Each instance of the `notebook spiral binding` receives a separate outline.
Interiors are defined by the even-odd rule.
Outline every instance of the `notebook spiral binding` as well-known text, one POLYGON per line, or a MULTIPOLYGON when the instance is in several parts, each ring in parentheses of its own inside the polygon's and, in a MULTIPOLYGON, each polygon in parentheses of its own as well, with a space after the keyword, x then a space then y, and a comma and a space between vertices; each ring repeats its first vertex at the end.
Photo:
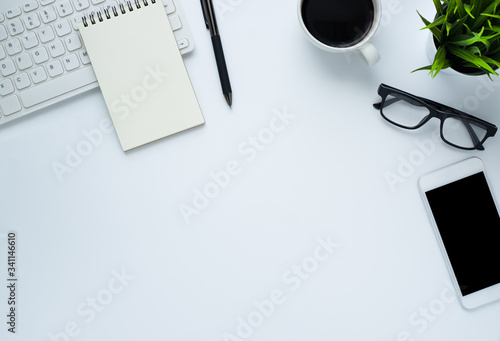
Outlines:
MULTIPOLYGON (((119 10, 122 14, 126 14, 126 10, 125 5, 131 13, 134 9, 134 3, 137 10, 141 8, 141 1, 145 7, 149 5, 148 1, 155 4, 157 0, 130 0, 125 3, 120 3, 118 7, 114 6, 111 7, 112 12, 111 14, 109 9, 104 9, 104 14, 107 19, 110 19, 113 14, 116 18, 119 14, 119 10)), ((105 20, 101 11, 97 11, 95 15, 94 14, 90 14, 87 21, 87 16, 82 17, 83 26, 88 27, 89 25, 88 19, 92 25, 97 23, 97 21, 101 22, 105 20), (97 20, 95 19, 97 14, 97 20)))

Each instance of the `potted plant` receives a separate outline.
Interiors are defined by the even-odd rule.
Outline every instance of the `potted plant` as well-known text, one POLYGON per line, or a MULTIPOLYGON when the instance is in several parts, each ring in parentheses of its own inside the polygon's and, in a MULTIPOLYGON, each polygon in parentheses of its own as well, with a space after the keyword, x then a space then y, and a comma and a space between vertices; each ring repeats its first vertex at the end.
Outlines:
POLYGON ((436 10, 435 19, 431 22, 418 13, 425 25, 424 29, 429 29, 432 35, 431 43, 433 42, 436 50, 432 64, 415 70, 429 70, 433 78, 441 71, 449 67, 459 72, 471 75, 487 74, 490 78, 492 74, 498 76, 496 70, 500 65, 500 0, 433 0, 436 10))

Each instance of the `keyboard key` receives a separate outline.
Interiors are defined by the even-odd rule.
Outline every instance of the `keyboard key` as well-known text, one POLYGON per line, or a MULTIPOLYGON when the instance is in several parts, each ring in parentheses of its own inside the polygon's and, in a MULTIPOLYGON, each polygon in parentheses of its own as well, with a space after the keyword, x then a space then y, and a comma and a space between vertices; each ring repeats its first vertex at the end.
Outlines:
POLYGON ((14 19, 12 19, 8 24, 8 29, 10 33, 12 36, 23 33, 24 32, 24 28, 20 19, 16 18, 14 19))
POLYGON ((128 1, 130 0, 117 0, 119 6, 122 5, 126 8, 128 8, 128 1))
MULTIPOLYGON (((98 20, 96 12, 100 11, 104 17, 104 8, 113 14, 113 7, 118 7, 120 3, 127 7, 128 1, 135 7, 134 0, 18 0, 18 6, 0 14, 0 101, 0 116, 10 115, 16 117, 32 112, 35 106, 52 99, 57 99, 66 93, 70 94, 79 88, 95 85, 96 79, 89 56, 78 32, 78 26, 84 15, 94 14, 94 19, 98 20)), ((175 33, 179 50, 183 53, 192 49, 192 43, 188 35, 183 35, 185 23, 181 22, 181 14, 175 15, 181 8, 176 8, 177 0, 155 0, 162 2, 170 20, 171 26, 175 33)), ((0 125, 8 120, 0 120, 0 125)), ((138 0, 142 6, 142 0, 138 0)))
POLYGON ((44 43, 46 43, 54 39, 55 38, 55 34, 53 30, 50 26, 48 26, 41 29, 37 32, 41 42, 44 43))
POLYGON ((11 80, 9 79, 3 79, 5 80, 0 80, 0 94, 1 96, 5 96, 14 92, 14 87, 11 80))
POLYGON ((15 95, 0 100, 0 108, 3 114, 3 115, 7 116, 19 111, 23 108, 22 107, 17 96, 15 95))
POLYGON ((5 28, 5 26, 1 25, 0 26, 0 41, 7 39, 8 36, 7 32, 5 28))
POLYGON ((48 52, 44 46, 42 46, 34 50, 32 55, 34 60, 36 64, 40 64, 46 62, 49 58, 48 52))
POLYGON ((34 84, 36 84, 40 83, 44 81, 48 78, 44 68, 41 66, 39 66, 29 71, 29 73, 31 77, 34 84))
POLYGON ((113 13, 112 7, 118 8, 118 3, 115 1, 110 1, 103 5, 102 8, 103 12, 106 8, 110 13, 113 13))
POLYGON ((16 38, 6 42, 5 46, 7 50, 7 53, 11 56, 16 54, 22 51, 22 47, 20 42, 19 39, 16 38))
POLYGON ((64 19, 65 20, 63 20, 59 22, 54 25, 56 32, 59 37, 61 37, 70 33, 71 33, 72 30, 70 25, 68 21, 64 19))
POLYGON ((63 58, 63 62, 65 67, 67 71, 71 71, 79 67, 80 65, 78 58, 76 55, 77 54, 72 54, 68 56, 63 58))
POLYGON ((27 73, 22 73, 18 75, 13 79, 18 90, 21 90, 26 88, 30 86, 31 84, 31 82, 27 73))
POLYGON ((33 32, 29 32, 23 36, 22 41, 25 48, 26 49, 30 49, 37 46, 39 42, 38 43, 38 39, 35 33, 33 32))
POLYGON ((25 23, 26 28, 30 30, 40 26, 41 24, 40 19, 37 13, 32 13, 23 17, 24 25, 25 23))
POLYGON ((189 43, 188 39, 182 39, 178 41, 177 42, 178 47, 180 50, 188 47, 189 47, 189 43))
POLYGON ((6 15, 8 19, 14 18, 15 17, 21 15, 22 12, 20 7, 14 7, 14 8, 7 10, 6 15))
POLYGON ((81 50, 83 51, 79 51, 80 61, 81 59, 82 64, 87 65, 91 63, 90 59, 86 50, 81 50))
POLYGON ((163 4, 166 10, 166 11, 167 14, 171 14, 176 11, 175 6, 172 0, 163 0, 163 4))
POLYGON ((178 30, 182 28, 182 24, 180 19, 179 16, 175 15, 171 16, 169 18, 172 30, 173 31, 174 31, 178 30))
POLYGON ((77 31, 79 30, 78 26, 79 22, 81 22, 82 21, 83 13, 79 13, 74 15, 73 15, 70 20, 70 21, 72 25, 74 30, 77 31))
POLYGON ((23 10, 26 12, 30 12, 35 10, 39 7, 37 2, 35 1, 31 1, 29 2, 24 4, 23 6, 23 10))
POLYGON ((90 6, 89 0, 72 0, 74 6, 77 11, 80 11, 86 9, 90 6))
POLYGON ((100 12, 100 9, 98 8, 91 8, 91 9, 87 11, 87 16, 89 19, 92 15, 95 19, 96 20, 98 20, 97 13, 98 12, 100 12))
POLYGON ((62 0, 57 3, 56 7, 60 17, 64 17, 69 15, 73 13, 73 9, 69 1, 70 0, 62 0))
POLYGON ((80 39, 78 35, 72 35, 70 36, 65 38, 65 40, 64 40, 68 51, 72 52, 82 47, 82 44, 80 39))
POLYGON ((25 53, 20 55, 15 58, 16 62, 17 65, 19 70, 25 70, 33 66, 33 63, 29 55, 30 54, 25 53))
POLYGON ((64 54, 65 52, 64 46, 63 45, 61 41, 56 41, 48 45, 48 48, 51 56, 55 58, 60 56, 64 54))
POLYGON ((42 22, 46 24, 56 20, 57 19, 57 15, 56 12, 52 6, 48 6, 41 12, 42 22))
POLYGON ((31 107, 37 104, 39 104, 51 99, 62 95, 73 90, 97 81, 94 73, 92 67, 85 67, 67 74, 63 77, 58 78, 27 89, 20 93, 21 99, 25 107, 31 107), (72 83, 71 87, 67 86, 72 83))
POLYGON ((61 62, 58 60, 53 60, 47 64, 47 68, 48 72, 51 77, 55 77, 62 74, 64 71, 61 62))
POLYGON ((14 63, 12 60, 8 59, 7 60, 0 62, 0 71, 2 75, 6 77, 7 76, 14 74, 16 72, 16 68, 14 63))

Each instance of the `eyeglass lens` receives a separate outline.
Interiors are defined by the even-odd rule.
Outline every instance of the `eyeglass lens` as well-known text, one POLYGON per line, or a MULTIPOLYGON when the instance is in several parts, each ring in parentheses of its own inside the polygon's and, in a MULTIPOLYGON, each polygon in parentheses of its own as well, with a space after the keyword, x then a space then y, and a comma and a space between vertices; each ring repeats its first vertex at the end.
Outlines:
POLYGON ((487 131, 482 125, 478 124, 474 121, 468 120, 458 117, 449 117, 444 120, 442 130, 443 138, 450 143, 465 148, 473 148, 485 138, 487 131))
POLYGON ((428 116, 430 112, 428 108, 406 96, 396 93, 387 95, 382 110, 382 114, 390 121, 398 125, 411 129, 417 126, 428 116))

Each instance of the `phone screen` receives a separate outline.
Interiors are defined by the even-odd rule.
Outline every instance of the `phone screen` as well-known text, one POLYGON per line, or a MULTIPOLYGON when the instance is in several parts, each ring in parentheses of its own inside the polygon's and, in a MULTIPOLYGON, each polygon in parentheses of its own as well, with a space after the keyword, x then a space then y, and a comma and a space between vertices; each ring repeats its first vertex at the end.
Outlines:
POLYGON ((500 218, 483 171, 429 191, 425 193, 456 277, 463 296, 467 295, 494 285, 500 282, 500 218))

